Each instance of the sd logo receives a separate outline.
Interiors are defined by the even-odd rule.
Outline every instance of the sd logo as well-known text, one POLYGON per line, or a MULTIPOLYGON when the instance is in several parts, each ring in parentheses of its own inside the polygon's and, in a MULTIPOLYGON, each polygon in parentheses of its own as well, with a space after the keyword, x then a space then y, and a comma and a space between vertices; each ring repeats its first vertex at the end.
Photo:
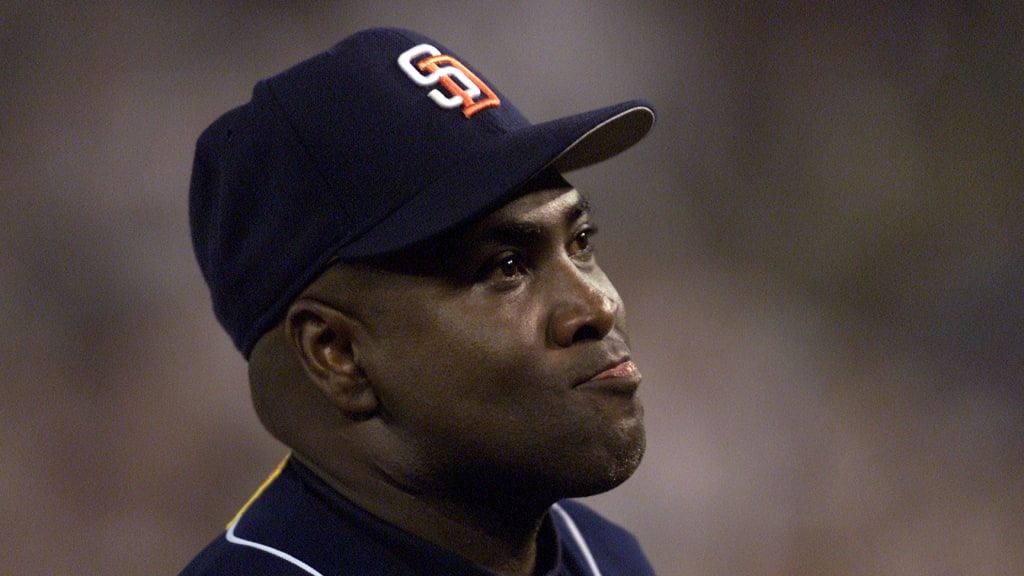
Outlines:
POLYGON ((461 106, 464 115, 468 118, 483 109, 500 106, 500 99, 481 80, 459 61, 450 56, 442 55, 438 49, 428 44, 420 44, 402 53, 398 59, 398 64, 408 77, 421 86, 439 85, 446 91, 447 95, 436 88, 428 93, 429 98, 443 108, 453 108, 461 106))

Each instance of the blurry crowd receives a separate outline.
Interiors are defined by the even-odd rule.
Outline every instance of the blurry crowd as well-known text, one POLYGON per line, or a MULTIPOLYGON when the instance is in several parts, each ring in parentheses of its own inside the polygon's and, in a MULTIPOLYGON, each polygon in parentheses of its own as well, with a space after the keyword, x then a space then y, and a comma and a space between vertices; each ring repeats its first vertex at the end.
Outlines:
POLYGON ((840 574, 1024 574, 1024 70, 1024 6, 1019 3, 812 3, 449 2, 441 9, 414 2, 14 3, 0 5, 0 373, 0 574, 174 574, 220 530, 286 451, 260 428, 249 403, 244 362, 217 324, 191 250, 187 221, 187 191, 195 138, 218 114, 248 99, 252 84, 362 28, 386 24, 413 28, 439 39, 481 70, 534 122, 642 95, 659 106, 659 122, 649 139, 617 160, 568 177, 594 201, 600 261, 625 299, 647 407, 649 451, 637 475, 616 491, 592 499, 592 504, 636 533, 662 576, 840 574))

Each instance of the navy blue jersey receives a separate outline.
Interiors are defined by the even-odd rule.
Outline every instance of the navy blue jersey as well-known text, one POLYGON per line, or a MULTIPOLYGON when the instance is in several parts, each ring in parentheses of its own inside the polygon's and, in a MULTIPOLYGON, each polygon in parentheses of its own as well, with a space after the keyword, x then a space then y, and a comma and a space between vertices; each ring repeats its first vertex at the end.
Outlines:
MULTIPOLYGON (((494 576, 490 572, 449 551, 406 532, 371 515, 342 497, 294 459, 290 457, 231 523, 225 532, 204 549, 182 572, 182 576, 385 576, 494 576)), ((541 529, 538 544, 538 574, 546 576, 653 576, 653 571, 634 537, 579 503, 564 501, 553 506, 541 529)))

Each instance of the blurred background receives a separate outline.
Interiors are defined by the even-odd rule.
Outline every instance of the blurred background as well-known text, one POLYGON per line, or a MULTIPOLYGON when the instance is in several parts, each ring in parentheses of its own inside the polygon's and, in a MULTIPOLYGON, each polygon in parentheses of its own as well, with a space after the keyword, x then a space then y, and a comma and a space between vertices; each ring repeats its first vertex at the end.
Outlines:
POLYGON ((658 3, 566 1, 443 2, 153 2, 0 2, 0 523, 0 574, 175 574, 217 533, 286 452, 259 425, 249 404, 244 363, 216 322, 190 246, 186 203, 194 140, 221 112, 247 101, 253 84, 369 25, 401 25, 435 37, 480 70, 534 122, 643 95, 659 105, 659 124, 649 138, 617 159, 570 176, 596 203, 600 259, 626 300, 647 406, 650 451, 640 471, 624 486, 590 503, 637 534, 661 575, 1024 574, 1024 4, 1017 2, 658 3))

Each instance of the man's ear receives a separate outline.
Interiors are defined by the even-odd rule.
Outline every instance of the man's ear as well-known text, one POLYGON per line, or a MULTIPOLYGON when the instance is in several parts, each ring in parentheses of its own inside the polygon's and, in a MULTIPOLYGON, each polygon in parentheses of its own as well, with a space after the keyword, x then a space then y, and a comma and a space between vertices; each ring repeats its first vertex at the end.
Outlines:
POLYGON ((344 313, 326 304, 310 298, 300 297, 290 306, 285 323, 286 337, 294 348, 310 380, 338 409, 348 416, 358 420, 364 420, 373 416, 378 408, 378 400, 368 379, 356 359, 353 339, 356 333, 356 322, 344 313))

